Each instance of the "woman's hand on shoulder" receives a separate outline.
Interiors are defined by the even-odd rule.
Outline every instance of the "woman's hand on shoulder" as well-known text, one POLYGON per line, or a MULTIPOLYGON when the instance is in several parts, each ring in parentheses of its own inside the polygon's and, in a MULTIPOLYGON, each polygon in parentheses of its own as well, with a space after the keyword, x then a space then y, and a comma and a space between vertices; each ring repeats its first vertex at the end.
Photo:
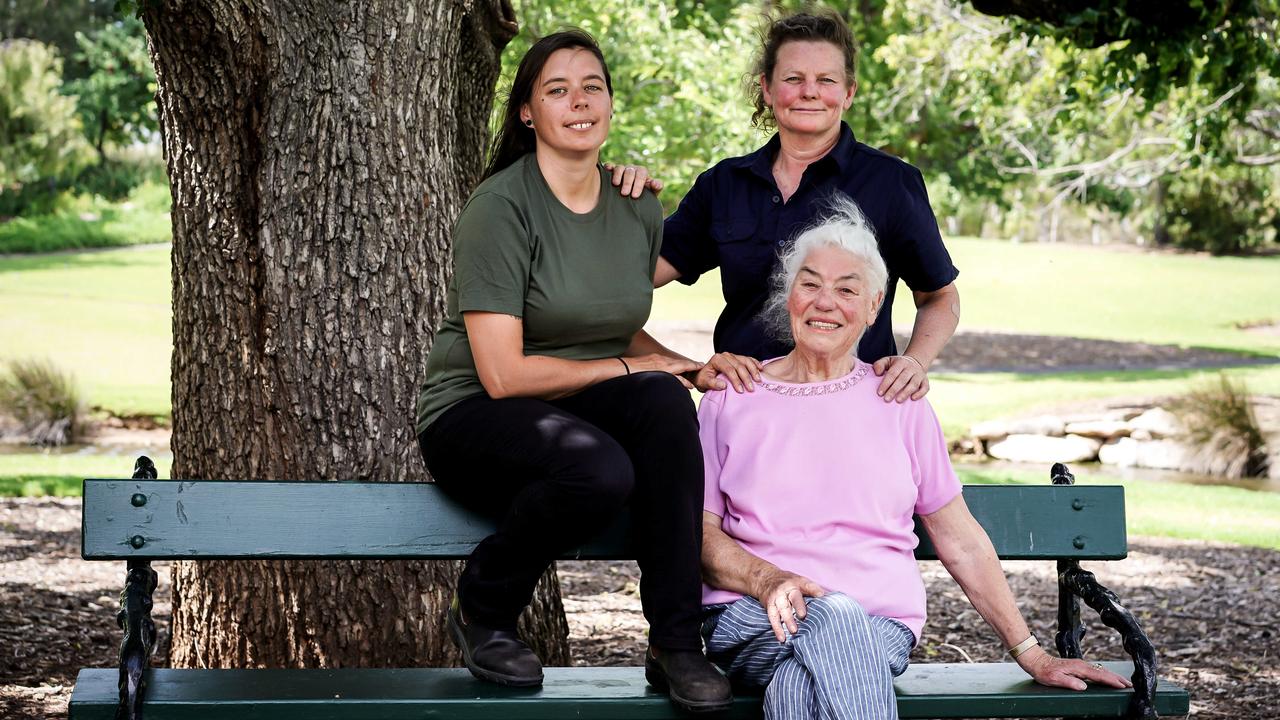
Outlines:
POLYGON ((1103 668, 1100 664, 1094 664, 1078 659, 1065 659, 1052 656, 1041 648, 1036 647, 1019 656, 1017 663, 1040 684, 1053 687, 1061 687, 1076 690, 1085 690, 1090 682, 1103 684, 1116 688, 1132 688, 1132 682, 1126 678, 1103 668))
POLYGON ((656 197, 664 187, 663 182, 650 176, 646 167, 633 165, 617 165, 610 163, 604 163, 605 170, 610 172, 612 176, 611 181, 612 185, 619 188, 621 195, 639 199, 646 188, 652 191, 656 197))
POLYGON ((921 362, 911 355, 902 354, 884 357, 872 364, 875 375, 883 377, 876 393, 887 402, 895 401, 902 403, 908 399, 919 400, 929 392, 929 383, 926 370, 921 362))
POLYGON ((653 371, 666 372, 675 376, 687 389, 694 389, 694 384, 688 379, 704 367, 702 363, 682 358, 678 358, 658 353, 649 353, 644 355, 630 356, 623 358, 630 373, 653 371))
POLYGON ((731 384, 736 392, 753 391, 755 382, 760 382, 763 364, 754 358, 725 352, 713 355, 702 367, 695 376, 694 384, 697 389, 705 393, 711 390, 722 390, 731 384), (724 379, 720 379, 718 375, 724 375, 728 382, 724 379))
POLYGON ((795 634, 798 630, 798 620, 802 620, 808 615, 804 596, 817 597, 825 596, 825 590, 818 584, 804 576, 778 569, 756 580, 756 591, 753 595, 766 611, 775 636, 780 643, 786 642, 787 634, 795 634))

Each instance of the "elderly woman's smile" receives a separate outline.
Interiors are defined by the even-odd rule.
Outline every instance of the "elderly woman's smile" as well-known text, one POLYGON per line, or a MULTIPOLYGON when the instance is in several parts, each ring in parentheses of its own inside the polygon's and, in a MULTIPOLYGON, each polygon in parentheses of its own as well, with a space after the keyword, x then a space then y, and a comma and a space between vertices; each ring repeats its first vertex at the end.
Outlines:
POLYGON ((867 287, 868 272, 864 261, 849 251, 834 246, 818 246, 809 251, 803 260, 787 299, 787 309, 790 316, 792 332, 798 351, 805 354, 851 356, 858 340, 864 331, 874 320, 880 293, 867 287))

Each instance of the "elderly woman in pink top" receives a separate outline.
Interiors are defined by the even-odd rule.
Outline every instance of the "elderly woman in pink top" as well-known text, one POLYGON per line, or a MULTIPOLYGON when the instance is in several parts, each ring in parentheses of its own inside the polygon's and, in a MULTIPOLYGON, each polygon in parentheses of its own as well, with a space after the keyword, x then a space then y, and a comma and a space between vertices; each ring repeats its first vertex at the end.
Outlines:
POLYGON ((1024 670, 1043 684, 1084 690, 1086 681, 1129 688, 1128 680, 1079 660, 1054 658, 1039 647, 1017 608, 990 540, 968 511, 937 420, 927 400, 887 403, 879 399, 871 367, 855 358, 856 343, 881 308, 887 272, 870 227, 854 202, 840 195, 828 217, 799 235, 782 257, 766 313, 775 330, 794 339, 795 350, 766 364, 755 392, 713 391, 704 396, 699 413, 706 479, 702 552, 707 651, 738 686, 764 688, 765 718, 897 718, 892 678, 905 670, 925 620, 925 589, 914 558, 913 515, 919 515, 944 565, 1024 670))

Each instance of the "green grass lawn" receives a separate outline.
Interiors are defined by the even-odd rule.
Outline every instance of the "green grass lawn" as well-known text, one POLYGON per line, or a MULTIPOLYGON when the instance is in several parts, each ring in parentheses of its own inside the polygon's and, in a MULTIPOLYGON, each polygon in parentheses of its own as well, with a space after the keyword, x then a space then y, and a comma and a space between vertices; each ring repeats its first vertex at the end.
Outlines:
MULTIPOLYGON (((1226 542, 1280 550, 1280 493, 1255 491, 1233 487, 1194 485, 1146 480, 1121 480, 1102 471, 1095 474, 1089 469, 1073 468, 1080 484, 1121 485, 1125 486, 1127 527, 1130 534, 1226 542)), ((1047 484, 1047 474, 1028 471, 961 469, 957 470, 963 483, 975 484, 1047 484)))
MULTIPOLYGON (((962 329, 1060 335, 1204 347, 1280 355, 1280 335, 1244 332, 1235 324, 1270 320, 1280 322, 1280 257, 1243 258, 1122 251, 1066 244, 1017 244, 1001 241, 959 238, 946 243, 961 274, 957 282, 962 298, 962 329)), ((894 305, 894 324, 910 327, 914 310, 907 292, 894 305)))
POLYGON ((170 251, 164 246, 101 251, 0 257, 0 338, 0 357, 47 357, 76 376, 90 404, 102 406, 123 414, 169 415, 170 407, 169 386, 171 343, 170 280, 170 251))
MULTIPOLYGON (((118 455, 93 455, 34 452, 0 454, 0 497, 15 496, 81 496, 83 478, 126 478, 131 475, 134 458, 118 455)), ((160 478, 170 477, 171 460, 153 457, 160 478)))

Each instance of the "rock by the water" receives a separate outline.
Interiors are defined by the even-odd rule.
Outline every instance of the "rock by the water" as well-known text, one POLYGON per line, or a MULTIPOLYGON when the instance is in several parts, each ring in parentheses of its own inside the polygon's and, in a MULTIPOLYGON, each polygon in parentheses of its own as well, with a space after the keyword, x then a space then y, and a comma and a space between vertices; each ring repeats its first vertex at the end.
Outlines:
POLYGON ((1012 434, 1007 437, 988 445, 987 452, 990 456, 1001 459, 1020 462, 1048 463, 1059 462, 1065 463, 1087 461, 1095 459, 1102 444, 1099 440, 1078 435, 1070 435, 1063 437, 1051 437, 1035 434, 1012 434))
POLYGON ((1181 434, 1183 429, 1179 420, 1174 414, 1160 407, 1154 407, 1129 421, 1130 431, 1146 431, 1155 437, 1172 437, 1181 434))
POLYGON ((1190 453, 1186 446, 1171 440, 1138 440, 1131 437, 1125 437, 1103 445, 1098 452, 1098 458, 1101 463, 1126 467, 1137 467, 1174 470, 1182 469, 1188 460, 1190 453))
POLYGON ((1096 419, 1071 422, 1066 425, 1065 430, 1068 434, 1074 434, 1089 437, 1107 439, 1130 434, 1131 429, 1128 423, 1123 420, 1115 419, 1096 419))
POLYGON ((1019 419, 986 421, 975 424, 971 429, 971 435, 975 438, 983 440, 991 440, 1013 435, 1025 434, 1029 435, 1064 436, 1066 424, 1061 418, 1049 415, 1042 415, 1036 417, 1019 419))

